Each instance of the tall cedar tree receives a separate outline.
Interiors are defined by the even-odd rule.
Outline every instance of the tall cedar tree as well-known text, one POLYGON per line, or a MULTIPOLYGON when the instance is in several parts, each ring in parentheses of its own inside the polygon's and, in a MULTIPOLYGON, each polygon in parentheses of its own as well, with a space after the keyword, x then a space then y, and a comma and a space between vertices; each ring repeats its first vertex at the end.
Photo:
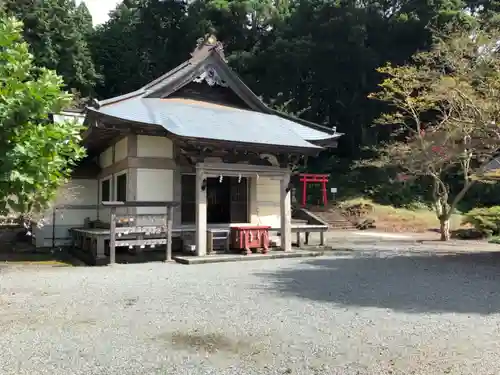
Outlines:
POLYGON ((99 77, 96 72, 87 40, 90 31, 91 23, 88 18, 88 10, 83 6, 76 7, 74 0, 6 0, 5 7, 7 14, 13 15, 24 23, 24 37, 30 46, 31 51, 34 55, 36 64, 54 70, 63 77, 67 89, 75 90, 83 97, 90 96, 93 92, 99 77))

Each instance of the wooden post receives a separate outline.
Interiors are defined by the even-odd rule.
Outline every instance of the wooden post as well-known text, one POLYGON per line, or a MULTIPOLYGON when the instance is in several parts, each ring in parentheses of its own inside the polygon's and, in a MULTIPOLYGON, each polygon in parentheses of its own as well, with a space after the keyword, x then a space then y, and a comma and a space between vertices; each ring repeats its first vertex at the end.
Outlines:
POLYGON ((301 234, 302 233, 298 232, 296 234, 297 240, 296 238, 297 246, 299 249, 301 246, 301 234))
POLYGON ((303 183, 302 200, 302 206, 305 207, 307 202, 307 178, 305 177, 303 177, 303 183))
POLYGON ((172 240, 173 214, 174 210, 173 206, 169 205, 167 206, 166 225, 166 242, 167 240, 166 247, 166 261, 168 262, 172 260, 172 240))
POLYGON ((196 170, 196 243, 196 256, 202 256, 206 255, 207 247, 207 195, 206 188, 207 190, 206 182, 204 183, 205 178, 204 169, 197 167, 196 170))
MULTIPOLYGON (((95 257, 98 262, 100 258, 102 262, 106 263, 102 260, 106 257, 105 254, 105 239, 103 236, 97 235, 95 238, 96 246, 97 247, 91 251, 95 250, 95 257)), ((111 245, 111 236, 110 238, 110 247, 111 245)), ((94 238, 92 238, 92 243, 94 242, 94 238)), ((102 264, 104 264, 103 263, 99 263, 102 264)))
POLYGON ((213 238, 214 236, 212 231, 207 231, 207 254, 211 254, 213 251, 213 238))
POLYGON ((322 184, 322 196, 323 204, 326 208, 327 204, 327 194, 326 181, 327 180, 323 179, 322 184))
POLYGON ((290 173, 286 173, 280 181, 280 211, 281 227, 280 231, 281 237, 281 247, 283 251, 291 251, 292 248, 291 243, 292 243, 291 238, 292 233, 291 230, 291 201, 289 187, 290 177, 290 173))
POLYGON ((73 251, 76 247, 76 232, 71 228, 69 231, 69 232, 71 236, 71 248, 73 251))
POLYGON ((143 247, 142 249, 142 242, 144 239, 144 235, 142 234, 138 234, 137 236, 137 240, 140 241, 140 245, 134 247, 134 248, 128 251, 135 255, 139 255, 143 253, 144 249, 143 247))
POLYGON ((115 247, 116 233, 116 206, 112 206, 111 208, 110 221, 110 259, 109 264, 112 265, 115 263, 116 259, 116 251, 115 247))

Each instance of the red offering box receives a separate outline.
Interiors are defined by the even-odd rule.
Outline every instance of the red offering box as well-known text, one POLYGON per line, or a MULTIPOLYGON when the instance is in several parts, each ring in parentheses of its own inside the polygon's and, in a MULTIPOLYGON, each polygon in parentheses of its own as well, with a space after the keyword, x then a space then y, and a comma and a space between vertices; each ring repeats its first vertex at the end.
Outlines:
POLYGON ((270 226, 236 226, 231 228, 231 244, 233 249, 241 250, 247 254, 251 254, 253 249, 262 249, 262 253, 267 253, 269 246, 269 232, 270 226))

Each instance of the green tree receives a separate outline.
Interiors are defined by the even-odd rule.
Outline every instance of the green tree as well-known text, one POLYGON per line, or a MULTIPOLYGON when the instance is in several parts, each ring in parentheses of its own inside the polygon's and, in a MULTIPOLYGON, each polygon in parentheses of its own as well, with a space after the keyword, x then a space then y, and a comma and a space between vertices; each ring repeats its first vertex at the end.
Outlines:
POLYGON ((394 139, 381 152, 382 157, 377 161, 385 166, 392 165, 402 170, 402 179, 423 177, 432 180, 433 206, 441 225, 441 240, 448 240, 450 235, 450 217, 477 179, 482 177, 484 165, 496 155, 500 146, 500 61, 498 57, 498 43, 500 32, 489 33, 479 30, 454 33, 447 37, 437 39, 430 52, 415 53, 410 64, 399 66, 387 65, 377 70, 386 77, 379 86, 380 90, 369 97, 388 103, 390 110, 378 118, 378 123, 392 127, 394 139), (449 172, 453 172, 455 183, 462 182, 459 190, 453 193, 447 180, 449 172))
POLYGON ((0 177, 0 215, 12 211, 26 215, 40 212, 54 197, 57 189, 65 182, 71 173, 71 169, 85 154, 84 149, 79 144, 82 127, 70 122, 56 124, 49 121, 49 114, 58 113, 71 102, 72 98, 68 93, 61 91, 64 80, 53 71, 43 68, 37 68, 33 63, 33 57, 29 52, 29 45, 22 40, 22 23, 0 14, 0 177))
POLYGON ((83 1, 76 7, 75 14, 75 21, 76 25, 86 38, 91 37, 93 30, 93 22, 92 17, 85 3, 83 1))
POLYGON ((227 0, 205 1, 183 2, 173 0, 127 0, 119 4, 106 24, 98 26, 92 40, 93 55, 99 70, 106 79, 97 89, 99 97, 108 97, 125 93, 135 89, 155 78, 187 59, 194 48, 198 38, 208 33, 215 33, 224 44, 226 54, 233 66, 238 68, 245 55, 251 54, 252 49, 275 27, 276 20, 282 19, 288 8, 288 2, 274 2, 267 0, 227 0))
POLYGON ((373 145, 387 138, 389 132, 384 129, 378 129, 371 126, 373 120, 385 107, 379 103, 369 102, 367 94, 376 89, 381 75, 374 69, 388 61, 398 64, 405 63, 415 51, 428 49, 432 39, 432 30, 441 28, 450 23, 461 24, 472 22, 471 17, 466 15, 464 3, 455 0, 430 2, 422 0, 411 0, 398 2, 377 0, 332 2, 323 0, 293 2, 285 20, 278 23, 266 40, 261 39, 244 64, 240 63, 241 69, 250 84, 270 102, 283 109, 315 122, 333 126, 347 134, 341 140, 340 151, 350 159, 360 157, 360 150, 365 146, 373 145))
POLYGON ((12 15, 24 22, 24 38, 28 43, 33 54, 37 65, 52 69, 62 76, 68 89, 76 89, 83 97, 92 95, 94 87, 99 78, 96 72, 89 47, 87 42, 89 22, 85 15, 85 9, 81 7, 76 7, 74 0, 6 0, 5 7, 7 14, 12 15))
POLYGON ((376 90, 382 75, 375 69, 388 61, 396 65, 405 64, 416 51, 426 51, 431 47, 434 31, 454 26, 473 26, 483 17, 469 12, 472 0, 404 0, 396 2, 392 0, 335 1, 323 0, 292 1, 254 0, 198 0, 190 2, 180 2, 172 0, 126 0, 119 5, 108 23, 99 28, 93 38, 92 47, 94 58, 106 81, 97 90, 100 97, 104 98, 132 91, 184 61, 192 50, 198 37, 213 32, 224 44, 225 54, 230 64, 242 77, 244 81, 270 105, 308 120, 330 126, 345 134, 340 140, 338 150, 323 152, 310 166, 319 172, 346 175, 354 161, 369 156, 365 149, 390 139, 392 129, 372 126, 374 119, 387 109, 387 104, 367 99, 368 94, 376 90))
POLYGON ((97 90, 99 97, 106 98, 126 93, 134 90, 163 74, 186 59, 194 47, 196 39, 193 35, 187 21, 187 4, 174 0, 127 0, 117 6, 116 10, 112 12, 110 20, 103 25, 98 25, 91 42, 94 59, 99 72, 104 76, 104 80, 97 90))

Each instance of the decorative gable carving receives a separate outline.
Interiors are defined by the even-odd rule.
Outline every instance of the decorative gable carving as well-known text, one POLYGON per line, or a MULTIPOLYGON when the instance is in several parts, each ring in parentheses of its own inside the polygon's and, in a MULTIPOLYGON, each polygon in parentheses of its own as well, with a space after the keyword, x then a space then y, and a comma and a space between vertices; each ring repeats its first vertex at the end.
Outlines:
POLYGON ((193 80, 193 82, 200 83, 206 82, 208 85, 212 87, 216 85, 224 87, 228 87, 228 85, 225 81, 221 79, 214 65, 209 64, 204 66, 201 74, 193 80))
POLYGON ((216 84, 211 87, 204 79, 201 83, 191 82, 168 96, 170 98, 181 98, 213 103, 216 104, 243 109, 249 109, 248 104, 241 99, 230 87, 224 87, 216 84))

